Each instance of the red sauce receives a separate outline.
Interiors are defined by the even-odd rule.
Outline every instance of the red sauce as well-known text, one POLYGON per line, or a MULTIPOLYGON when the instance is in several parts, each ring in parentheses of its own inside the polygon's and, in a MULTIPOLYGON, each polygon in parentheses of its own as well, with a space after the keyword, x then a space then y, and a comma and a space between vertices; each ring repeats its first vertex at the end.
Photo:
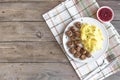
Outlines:
POLYGON ((103 8, 98 12, 98 16, 101 20, 107 22, 105 21, 110 21, 112 18, 113 14, 111 10, 107 8, 103 8))

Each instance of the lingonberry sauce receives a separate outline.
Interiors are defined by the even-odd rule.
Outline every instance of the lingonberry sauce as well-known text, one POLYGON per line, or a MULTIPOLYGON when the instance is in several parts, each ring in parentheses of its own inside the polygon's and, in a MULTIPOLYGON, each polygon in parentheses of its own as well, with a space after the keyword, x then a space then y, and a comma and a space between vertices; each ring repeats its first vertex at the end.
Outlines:
POLYGON ((101 8, 98 13, 98 17, 103 21, 106 22, 111 20, 113 16, 113 15, 112 11, 108 8, 101 8))

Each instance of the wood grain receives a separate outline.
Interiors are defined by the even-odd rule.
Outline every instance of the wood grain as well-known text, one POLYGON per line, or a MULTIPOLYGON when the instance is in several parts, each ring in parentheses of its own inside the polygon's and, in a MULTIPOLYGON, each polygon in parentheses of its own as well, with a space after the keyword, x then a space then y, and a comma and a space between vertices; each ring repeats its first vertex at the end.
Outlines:
POLYGON ((10 2, 8 3, 13 2, 37 2, 44 1, 48 2, 51 1, 49 2, 60 1, 66 1, 64 0, 0 0, 0 2, 10 2))
MULTIPOLYGON (((15 2, 5 3, 4 2, 0 3, 0 21, 44 21, 42 17, 42 14, 46 12, 54 7, 61 2, 59 1, 47 1, 49 2, 44 1, 40 1, 38 2, 17 2, 19 3, 15 2)), ((115 15, 115 16, 114 20, 120 20, 120 14, 119 16, 120 10, 119 6, 120 2, 120 1, 114 1, 116 2, 112 1, 106 1, 108 2, 102 1, 97 1, 102 5, 107 5, 114 9, 115 15)))
POLYGON ((119 0, 117 1, 111 0, 113 1, 106 0, 108 1, 102 0, 104 1, 97 0, 99 5, 102 6, 108 6, 115 10, 120 10, 119 6, 120 8, 120 1, 119 0))
MULTIPOLYGON (((48 25, 44 22, 0 22, 0 42, 8 42, 13 41, 11 42, 16 41, 20 41, 18 42, 23 41, 40 41, 44 42, 49 41, 56 41, 53 36, 51 32, 47 26, 48 25)), ((120 21, 112 21, 112 23, 118 31, 120 34, 120 29, 119 25, 120 21)))
MULTIPOLYGON (((64 0, 0 0, 0 2, 34 2, 47 1, 47 2, 50 1, 66 1, 64 0)), ((109 1, 120 1, 118 0, 106 0, 109 1)), ((103 1, 105 0, 101 0, 99 1, 103 1)), ((98 1, 100 0, 96 0, 98 1)))
MULTIPOLYGON (((64 0, 0 0, 0 80, 79 80, 79 79, 69 62, 61 49, 57 43, 42 17, 42 14, 53 8, 64 0)), ((115 14, 114 22, 113 20, 112 23, 118 31, 120 34, 120 26, 119 28, 120 20, 120 14, 119 16, 120 10, 120 0, 97 0, 101 7, 105 5, 109 6, 114 10, 115 14)), ((118 75, 111 77, 105 80, 120 80, 119 73, 118 74, 118 75)))
POLYGON ((111 23, 113 24, 115 28, 118 32, 120 35, 120 21, 112 21, 111 23))
POLYGON ((0 22, 0 41, 55 41, 55 40, 52 34, 47 26, 48 25, 44 22, 0 22))
POLYGON ((0 63, 0 80, 79 80, 79 79, 69 63, 0 63))
POLYGON ((29 3, 0 3, 0 21, 44 21, 42 17, 42 14, 46 12, 52 8, 56 5, 59 4, 59 1, 50 2, 52 1, 48 2, 47 2, 41 1, 43 2, 31 3, 27 2, 29 3))
POLYGON ((0 43, 0 62, 3 62, 1 63, 6 62, 33 62, 31 63, 36 62, 54 62, 52 63, 57 62, 68 62, 68 61, 65 55, 57 43, 58 42, 9 42, 7 43, 0 43))

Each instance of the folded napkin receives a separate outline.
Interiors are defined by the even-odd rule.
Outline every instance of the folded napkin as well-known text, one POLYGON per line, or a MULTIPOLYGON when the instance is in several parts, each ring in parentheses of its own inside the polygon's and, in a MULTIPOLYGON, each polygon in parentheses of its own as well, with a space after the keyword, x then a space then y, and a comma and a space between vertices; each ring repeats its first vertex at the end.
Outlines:
MULTIPOLYGON (((107 77, 116 72, 120 69, 120 65, 119 60, 120 60, 119 55, 120 55, 119 51, 120 47, 120 37, 118 33, 115 29, 111 23, 104 23, 104 25, 108 32, 109 36, 109 48, 105 54, 104 54, 96 61, 88 63, 79 63, 75 61, 66 55, 68 58, 73 67, 77 73, 80 79, 83 80, 101 80, 107 77), (109 54, 114 54, 116 59, 115 59, 114 63, 110 64, 110 63, 106 58, 107 55, 111 55, 109 54), (87 79, 85 78, 90 72, 91 74, 89 75, 93 75, 91 77, 87 79), (104 65, 100 66, 103 62, 104 59, 106 61, 104 65), (95 74, 91 73, 94 69, 95 70, 95 74), (111 64, 108 66, 106 65, 111 64)), ((77 18, 84 17, 91 17, 96 18, 96 12, 99 7, 98 2, 97 4, 96 0, 68 0, 64 2, 63 2, 57 6, 53 9, 44 14, 43 13, 43 17, 48 25, 49 28, 53 34, 58 43, 61 47, 65 54, 66 54, 63 47, 62 40, 63 33, 67 25, 73 20, 77 18)))

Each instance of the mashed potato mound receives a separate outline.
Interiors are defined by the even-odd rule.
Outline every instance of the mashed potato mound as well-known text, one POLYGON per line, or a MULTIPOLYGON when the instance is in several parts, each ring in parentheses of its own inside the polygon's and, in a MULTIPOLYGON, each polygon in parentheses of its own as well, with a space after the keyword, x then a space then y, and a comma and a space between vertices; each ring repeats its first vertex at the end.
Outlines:
POLYGON ((84 47, 84 48, 90 52, 94 52, 102 48, 103 37, 102 32, 97 26, 88 24, 82 24, 82 26, 80 30, 81 34, 81 37, 82 43, 84 47))

